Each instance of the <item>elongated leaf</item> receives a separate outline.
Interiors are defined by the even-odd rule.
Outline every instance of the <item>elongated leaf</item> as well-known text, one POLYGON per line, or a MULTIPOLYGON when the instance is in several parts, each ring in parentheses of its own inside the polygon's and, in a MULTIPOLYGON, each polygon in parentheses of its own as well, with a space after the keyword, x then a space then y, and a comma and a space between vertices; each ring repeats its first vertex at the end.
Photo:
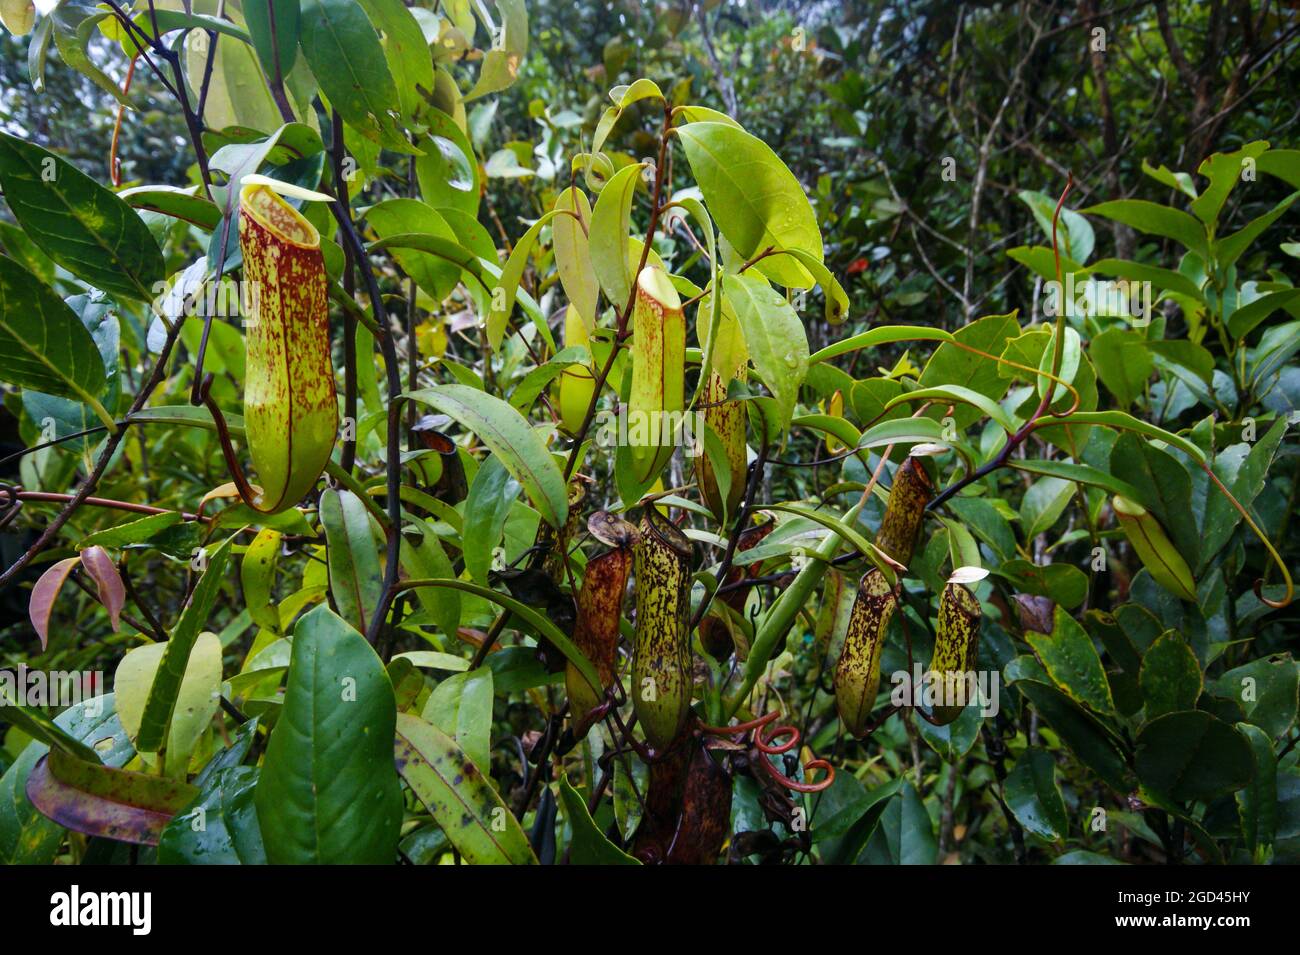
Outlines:
POLYGON ((327 542, 331 594, 342 618, 356 629, 365 632, 381 596, 383 575, 380 564, 379 547, 376 541, 377 525, 360 498, 350 491, 330 488, 321 494, 320 515, 327 542))
POLYGON ((108 613, 113 632, 120 630, 120 615, 125 602, 125 589, 120 573, 111 558, 101 546, 92 546, 82 552, 82 566, 87 575, 95 582, 100 602, 108 613))
MULTIPOLYGON (((367 210, 364 216, 380 238, 403 234, 422 233, 437 236, 451 243, 458 242, 456 233, 437 210, 420 200, 404 198, 384 200, 367 210)), ((441 302, 450 294, 460 280, 462 269, 456 263, 425 253, 409 249, 395 249, 393 255, 403 270, 436 302, 441 302)))
POLYGON ((292 658, 282 711, 271 736, 254 800, 268 860, 273 864, 388 864, 394 861, 402 815, 401 789, 393 765, 391 744, 395 726, 396 708, 392 685, 379 658, 361 634, 323 605, 303 616, 295 628, 292 658))
POLYGON ((566 213, 553 210, 540 216, 515 245, 506 264, 501 271, 500 278, 492 293, 492 303, 487 322, 487 338, 489 347, 494 351, 499 349, 523 274, 541 229, 556 218, 572 218, 566 213))
POLYGON ((1085 214, 1095 214, 1126 224, 1143 233, 1173 238, 1185 247, 1204 256, 1207 250, 1207 242, 1204 227, 1192 216, 1173 208, 1145 200, 1127 199, 1107 201, 1080 211, 1085 214))
POLYGON ((42 650, 47 649, 49 627, 54 605, 68 576, 80 561, 80 557, 71 557, 59 561, 51 565, 41 576, 33 587, 29 601, 29 618, 41 642, 42 650))
POLYGON ((565 774, 560 781, 560 794, 566 816, 572 829, 572 836, 570 844, 570 863, 577 865, 641 865, 638 860, 619 849, 607 838, 593 820, 582 797, 574 788, 565 774))
POLYGON ((409 393, 409 399, 429 405, 450 416, 468 430, 476 434, 520 483, 541 515, 553 528, 562 528, 568 515, 568 504, 564 480, 559 468, 542 440, 523 417, 505 401, 465 385, 447 384, 409 393))
POLYGON ((441 681, 431 694, 422 712, 421 717, 451 737, 470 760, 484 772, 490 769, 490 743, 493 702, 493 677, 490 667, 481 667, 472 671, 457 673, 441 681))
POLYGON ((426 102, 425 97, 433 93, 435 86, 434 66, 428 43, 415 17, 401 0, 360 0, 361 5, 375 28, 381 36, 385 57, 396 87, 400 111, 403 118, 410 121, 426 102))
POLYGON ((521 485, 505 468, 498 457, 487 458, 480 466, 472 484, 464 507, 465 525, 462 537, 465 566, 475 580, 484 585, 488 584, 488 572, 491 566, 493 553, 501 539, 512 502, 516 499, 521 485))
POLYGON ((1120 744, 1104 725, 1054 686, 1033 680, 1022 679, 1015 682, 1016 688, 1026 696, 1046 722, 1057 732, 1078 758, 1112 788, 1119 792, 1128 792, 1133 784, 1133 779, 1120 744))
POLYGON ((182 522, 184 516, 179 512, 164 512, 121 524, 87 535, 78 546, 82 550, 92 546, 120 548, 147 542, 164 531, 182 522))
POLYGON ((283 534, 272 528, 263 528, 248 546, 240 568, 240 578, 246 606, 254 623, 273 634, 279 634, 279 615, 272 599, 272 593, 283 534))
MULTIPOLYGON (((698 122, 679 127, 676 132, 709 209, 722 233, 741 256, 748 258, 767 249, 800 249, 821 260, 823 251, 820 229, 805 190, 772 149, 751 133, 724 123, 698 122)), ((795 261, 783 256, 772 256, 756 264, 759 271, 784 285, 805 288, 812 284, 807 272, 795 261)))
POLYGON ((791 305, 777 292, 757 277, 746 274, 723 276, 723 287, 742 329, 751 360, 765 384, 775 397, 780 420, 767 422, 769 427, 782 433, 788 427, 800 387, 808 373, 809 357, 807 338, 803 324, 791 305))
MULTIPOLYGON (((63 829, 36 810, 26 796, 26 783, 33 769, 50 749, 37 738, 25 748, 0 779, 0 864, 51 864, 66 834, 63 829)), ((53 721, 57 731, 84 745, 107 765, 121 767, 136 755, 116 715, 114 695, 107 694, 84 700, 68 708, 53 721)))
POLYGON ((935 341, 946 342, 952 340, 952 334, 941 329, 922 326, 888 325, 868 330, 827 346, 810 356, 809 364, 817 364, 854 351, 900 341, 935 341))
POLYGON ((100 763, 80 760, 55 748, 35 766, 27 780, 26 792, 33 805, 48 817, 66 828, 83 833, 137 844, 156 845, 163 829, 174 815, 195 798, 199 791, 185 782, 111 767, 100 763))
MULTIPOLYGON (((523 619, 556 647, 564 657, 574 664, 592 687, 603 686, 591 661, 587 659, 568 636, 545 615, 508 595, 465 581, 453 579, 430 579, 411 582, 414 587, 443 587, 469 593, 495 603, 523 619)), ((489 660, 495 658, 498 654, 491 654, 489 660)))
POLYGON ((207 555, 207 566, 169 640, 151 687, 142 715, 136 745, 141 752, 158 753, 167 740, 180 689, 195 642, 207 622, 221 589, 230 551, 230 540, 225 540, 207 555))
POLYGON ((1042 749, 1027 748, 1008 775, 1005 786, 1006 801, 1019 822, 1030 832, 1039 837, 1053 841, 1063 838, 1068 831, 1068 818, 1063 799, 1055 780, 1055 763, 1050 753, 1042 749))
POLYGON ((631 297, 632 279, 628 262, 630 214, 641 167, 635 164, 624 167, 602 189, 592 212, 589 232, 591 260, 599 285, 615 308, 622 309, 631 297))
POLYGON ((1137 492, 1134 486, 1105 471, 1085 465, 1064 461, 1034 460, 1017 460, 1009 463, 1015 468, 1028 473, 1054 477, 1074 482, 1103 488, 1115 494, 1136 498, 1137 492))
POLYGON ((552 231, 557 272, 569 301, 578 311, 590 333, 595 328, 600 289, 592 261, 588 232, 591 226, 593 212, 586 195, 576 185, 560 193, 555 200, 554 210, 566 210, 575 214, 558 216, 553 222, 552 231))
POLYGON ((492 47, 485 53, 478 77, 473 87, 465 97, 466 103, 484 96, 510 87, 517 78, 527 51, 529 30, 527 12, 524 0, 494 0, 501 15, 500 32, 492 47))
POLYGON ((399 110, 399 95, 378 35, 361 5, 351 0, 303 0, 301 7, 300 38, 303 53, 324 94, 350 127, 369 139, 397 152, 412 154, 418 153, 396 127, 392 115, 399 110))
POLYGON ((1090 635, 1059 605, 1055 610, 1052 634, 1026 633, 1026 639, 1034 649, 1055 684, 1074 699, 1101 715, 1114 714, 1114 705, 1105 672, 1090 635))
POLYGON ((433 815, 451 842, 466 860, 474 864, 537 864, 525 834, 490 782, 449 736, 418 717, 404 713, 398 715, 394 754, 398 771, 416 796, 433 815))
MULTIPOLYGON (((151 301, 157 292, 154 286, 164 278, 165 268, 159 246, 135 210, 65 160, 37 146, 0 131, 0 185, 8 205, 28 235, 48 256, 79 278, 104 291, 143 302, 151 301)), ((7 305, 2 311, 13 314, 7 305)))
POLYGON ((1139 676, 1139 683, 1146 706, 1146 718, 1150 720, 1171 712, 1193 709, 1202 691, 1203 678, 1200 666, 1194 653, 1180 633, 1171 630, 1159 637, 1147 650, 1142 660, 1139 676))
MULTIPOLYGON (((400 556, 403 568, 408 576, 416 578, 453 578, 457 576, 431 523, 418 518, 410 518, 410 524, 402 537, 400 556), (411 528, 418 532, 412 535, 411 528)), ((421 605, 432 617, 444 634, 453 636, 458 632, 461 616, 461 600, 458 592, 435 588, 419 588, 416 595, 421 605)))
POLYGON ((1240 731, 1209 713, 1201 711, 1181 711, 1167 714, 1147 723, 1138 735, 1135 768, 1143 784, 1160 796, 1179 801, 1205 801, 1246 786, 1253 776, 1254 766, 1250 745, 1240 731))
POLYGON ((79 317, 52 291, 12 259, 0 255, 0 380, 44 393, 83 402, 94 407, 103 419, 112 420, 97 399, 105 387, 105 369, 98 347, 79 317))
MULTIPOLYGON (((176 703, 165 749, 167 775, 184 777, 191 756, 218 709, 222 674, 222 646, 216 634, 204 631, 198 638, 191 653, 177 693, 176 703)), ((114 688, 120 719, 130 738, 137 740, 148 696, 153 685, 167 645, 154 643, 135 648, 124 656, 114 675, 114 688)))
POLYGON ((256 767, 235 765, 216 772, 202 788, 199 801, 172 819, 160 836, 158 861, 165 865, 192 864, 216 865, 265 864, 267 860, 258 825, 254 797, 260 772, 256 767))
POLYGON ((241 7, 251 41, 267 78, 287 77, 296 59, 300 29, 300 0, 248 0, 241 7))

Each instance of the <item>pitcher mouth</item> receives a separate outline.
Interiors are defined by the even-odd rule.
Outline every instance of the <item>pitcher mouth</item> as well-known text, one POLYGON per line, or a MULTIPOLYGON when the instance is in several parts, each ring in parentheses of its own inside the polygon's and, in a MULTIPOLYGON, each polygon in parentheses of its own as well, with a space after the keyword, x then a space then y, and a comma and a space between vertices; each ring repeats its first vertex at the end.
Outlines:
POLYGON ((320 236, 318 231, 303 215, 265 184, 245 184, 240 190, 240 207, 260 225, 272 233, 280 240, 303 249, 314 250, 320 247, 320 236))

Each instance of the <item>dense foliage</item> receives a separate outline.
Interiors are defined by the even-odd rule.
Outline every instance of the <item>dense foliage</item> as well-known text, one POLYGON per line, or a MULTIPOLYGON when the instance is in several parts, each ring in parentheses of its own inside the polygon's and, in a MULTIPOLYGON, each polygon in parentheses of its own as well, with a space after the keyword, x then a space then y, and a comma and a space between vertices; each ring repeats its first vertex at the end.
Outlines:
POLYGON ((1271 3, 628 2, 313 0, 142 0, 124 4, 1 0, 0 361, 6 448, 0 487, 0 861, 278 863, 1268 863, 1300 860, 1294 520, 1300 504, 1300 291, 1293 284, 1300 150, 1293 149, 1300 14, 1271 3))

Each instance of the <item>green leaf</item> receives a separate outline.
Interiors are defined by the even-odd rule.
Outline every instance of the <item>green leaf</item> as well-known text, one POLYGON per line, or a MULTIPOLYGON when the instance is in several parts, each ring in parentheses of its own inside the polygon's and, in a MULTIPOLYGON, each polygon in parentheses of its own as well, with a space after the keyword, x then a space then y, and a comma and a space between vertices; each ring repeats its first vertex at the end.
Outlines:
MULTIPOLYGON (((919 380, 921 387, 943 386, 955 383, 995 401, 1001 400, 1010 382, 1000 376, 998 363, 949 343, 944 343, 937 348, 927 362, 919 380)), ((963 327, 952 336, 958 342, 992 355, 1000 355, 1008 339, 1018 336, 1020 331, 1016 316, 1012 314, 985 316, 963 327)), ((966 405, 955 408, 952 416, 959 432, 980 418, 980 409, 966 405)), ((927 415, 938 418, 942 411, 932 409, 927 415)))
POLYGON ((1257 238, 1289 209, 1300 197, 1300 192, 1295 192, 1275 205, 1270 211, 1253 220, 1237 232, 1216 241, 1214 250, 1219 268, 1225 270, 1232 266, 1257 238))
POLYGON ((203 627, 207 624, 221 588, 230 552, 230 539, 220 543, 207 557, 207 566, 167 643, 142 712, 135 748, 145 753, 158 753, 170 738, 169 730, 173 720, 180 691, 192 651, 203 627))
POLYGON ((1049 674, 1053 682, 1075 700, 1102 715, 1113 715, 1114 706, 1105 672, 1091 638, 1081 625, 1061 607, 1057 606, 1054 613, 1053 631, 1050 635, 1031 632, 1026 634, 1026 638, 1049 674))
POLYGON ((433 60, 428 43, 415 17, 401 0, 359 0, 374 27, 380 35, 388 67, 395 84, 401 116, 410 123, 426 102, 425 96, 432 94, 435 88, 435 77, 433 60))
POLYGON ((105 292, 144 302, 152 301, 166 270, 157 242, 133 208, 65 160, 37 146, 0 131, 0 187, 10 209, 33 242, 76 277, 105 292))
POLYGON ((639 861, 620 850, 606 837, 593 820, 582 797, 574 788, 565 773, 560 779, 559 788, 565 816, 572 830, 569 857, 572 865, 640 865, 639 861))
POLYGON ((466 568, 474 579, 483 585, 487 585, 494 551, 501 539, 512 504, 517 499, 521 486, 505 468, 498 457, 491 456, 481 464, 470 487, 464 508, 463 554, 466 568))
POLYGON ((1061 516, 1075 493, 1075 487, 1071 481, 1053 477, 1043 477, 1033 483, 1024 494, 1019 512, 1026 542, 1049 530, 1061 516))
POLYGON ((1254 771, 1250 783, 1234 795, 1246 845, 1257 863, 1265 860, 1265 853, 1273 846, 1278 822, 1278 788, 1277 760, 1274 754, 1271 739, 1258 727, 1248 723, 1237 723, 1236 728, 1246 739, 1251 749, 1254 771))
POLYGON ((505 401, 465 385, 447 384, 409 393, 408 398, 431 406, 448 415, 477 436, 523 486, 535 508, 552 527, 562 528, 568 515, 568 504, 564 479, 554 459, 538 435, 521 415, 505 401))
POLYGON ((631 209, 642 167, 637 163, 625 167, 612 177, 600 192, 591 215, 589 234, 589 245, 593 270, 601 288, 612 305, 617 309, 622 309, 631 297, 632 279, 629 267, 629 233, 631 225, 631 209))
POLYGON ((529 26, 527 12, 523 0, 494 0, 502 18, 492 48, 485 53, 478 77, 472 89, 463 98, 467 102, 509 88, 517 78, 528 49, 529 26))
POLYGON ((268 861, 274 864, 390 864, 394 861, 403 813, 401 790, 393 764, 392 741, 395 729, 396 709, 392 685, 380 660, 363 636, 323 605, 302 616, 295 628, 292 657, 282 711, 271 735, 254 801, 268 861))
POLYGON ((1130 226, 1142 233, 1168 237, 1177 241, 1186 248, 1196 252, 1204 258, 1208 251, 1204 227, 1192 216, 1179 210, 1145 200, 1128 199, 1107 201, 1080 211, 1085 214, 1099 215, 1130 226))
POLYGON ((588 232, 591 227, 593 212, 586 195, 575 185, 558 194, 553 208, 557 211, 569 211, 574 215, 560 215, 553 220, 552 229, 555 260, 560 281, 570 304, 574 305, 590 333, 595 329, 600 290, 600 285, 594 269, 588 232))
MULTIPOLYGON (((222 671, 222 646, 216 634, 204 631, 197 638, 188 659, 176 696, 176 701, 165 748, 167 775, 184 778, 188 769, 190 757, 210 725, 219 705, 222 671)), ((134 742, 138 737, 147 701, 168 644, 154 643, 132 649, 121 660, 113 677, 118 713, 124 727, 134 742)))
POLYGON ((883 410, 888 411, 901 405, 917 401, 935 401, 941 399, 946 403, 955 403, 968 405, 977 409, 1009 433, 1015 432, 1019 426, 1002 408, 999 404, 982 394, 960 385, 951 384, 920 388, 913 391, 905 392, 887 402, 883 410))
POLYGON ((419 800, 432 814, 463 858, 472 864, 537 864, 524 831, 490 782, 449 736, 413 714, 398 714, 394 753, 398 771, 419 800))
MULTIPOLYGON (((26 796, 26 784, 32 770, 48 751, 48 746, 37 738, 26 746, 0 778, 0 864, 52 864, 65 837, 64 829, 38 812, 26 796)), ((106 694, 84 700, 68 708, 52 721, 58 732, 92 749, 106 765, 122 767, 136 755, 116 714, 114 694, 106 694)), ((7 722, 12 711, 7 708, 4 712, 7 722)))
POLYGON ((1191 279, 1179 272, 1161 267, 1114 258, 1109 258, 1096 261, 1087 271, 1091 273, 1114 276, 1132 281, 1151 282, 1156 294, 1170 291, 1183 295, 1197 301, 1204 300, 1199 286, 1191 279))
POLYGON ((1215 695, 1237 702, 1245 713, 1247 722, 1258 726, 1273 738, 1279 738, 1289 730, 1296 720, 1300 687, 1300 666, 1287 654, 1276 654, 1258 659, 1229 671, 1213 682, 1211 689, 1215 695))
POLYGON ((1243 735, 1227 723, 1204 711, 1180 711, 1166 714, 1145 724, 1136 740, 1135 769, 1144 786, 1161 796, 1180 802, 1206 801, 1246 786, 1253 777, 1254 764, 1250 746, 1243 735))
POLYGON ((1193 709, 1201 693, 1203 680, 1200 666, 1192 649, 1178 631, 1170 630, 1157 639, 1148 649, 1143 658, 1138 680, 1146 704, 1146 716, 1148 720, 1176 711, 1193 709))
POLYGON ((376 535, 380 533, 377 523, 360 498, 351 491, 327 488, 320 497, 320 518, 327 542, 330 592, 341 617, 355 628, 365 633, 381 597, 383 578, 376 535))
POLYGON ((273 634, 279 634, 281 630, 278 611, 272 600, 273 585, 283 536, 281 532, 269 527, 262 529, 248 546, 240 566, 240 578, 246 606, 254 623, 259 627, 273 634))
POLYGON ((1196 462, 1205 462, 1206 456, 1196 444, 1182 437, 1120 411, 1079 411, 1049 420, 1059 423, 1071 423, 1085 425, 1100 425, 1141 434, 1171 445, 1186 453, 1196 462))
POLYGON ((397 152, 408 154, 419 154, 395 125, 392 115, 399 110, 398 90, 386 61, 379 37, 361 5, 351 0, 301 0, 300 46, 324 95, 349 126, 367 138, 397 152))
POLYGON ((1112 492, 1136 501, 1156 515, 1190 565, 1196 566, 1202 540, 1193 516, 1191 480, 1186 469, 1173 455, 1130 433, 1122 433, 1112 447, 1109 458, 1109 469, 1114 476, 1129 485, 1132 493, 1116 488, 1106 488, 1112 492))
MULTIPOLYGON (((410 516, 408 528, 404 531, 401 543, 401 563, 409 576, 417 578, 457 577, 455 571, 435 531, 428 521, 410 516), (412 527, 418 533, 418 539, 411 533, 412 527)), ((422 587, 417 593, 417 599, 446 636, 454 637, 459 629, 462 608, 460 597, 456 592, 422 587)))
POLYGON ((1089 347, 1089 356, 1096 367, 1097 375, 1115 397, 1121 406, 1128 407, 1143 393, 1144 388, 1154 369, 1154 360, 1146 342, 1141 335, 1130 329, 1112 328, 1092 338, 1089 347))
MULTIPOLYGON (((411 587, 443 587, 469 593, 495 603, 521 618, 555 646, 565 658, 572 662, 593 687, 602 686, 594 667, 567 635, 546 616, 525 604, 505 594, 466 581, 450 579, 430 579, 426 580, 412 580, 408 582, 411 587)), ((498 659, 506 656, 509 651, 499 651, 489 655, 489 666, 498 659)), ((498 672, 496 679, 501 692, 508 692, 498 672)))
POLYGON ((241 6, 250 39, 267 78, 287 77, 297 57, 300 28, 300 0, 251 0, 241 6))
POLYGON ((1087 595, 1089 583, 1087 576, 1077 567, 1070 564, 1056 563, 1037 565, 1017 557, 1004 561, 991 571, 1006 579, 1018 591, 1025 594, 1046 596, 1068 610, 1082 604, 1087 595))
POLYGON ((1137 492, 1133 486, 1120 478, 1103 470, 1086 465, 1065 461, 1027 459, 1025 460, 1013 460, 1008 464, 1017 470, 1103 488, 1115 494, 1136 498, 1137 492))
POLYGON ((880 345, 903 341, 934 341, 947 342, 953 339, 952 334, 941 329, 922 326, 886 325, 863 332, 829 345, 810 356, 809 364, 817 364, 851 352, 880 345))
POLYGON ((82 402, 95 408, 105 424, 114 420, 97 399, 105 388, 105 368, 95 341, 78 316, 52 291, 12 259, 0 255, 0 379, 22 387, 82 402))
MULTIPOLYGON (((1057 229, 1058 244, 1062 255, 1079 264, 1086 263, 1092 252, 1095 242, 1094 231, 1086 218, 1073 210, 1062 208, 1057 229)), ((1043 192, 1022 190, 1017 195, 1031 210, 1047 241, 1052 239, 1053 230, 1052 225, 1058 199, 1043 192)))
POLYGON ((1106 726, 1055 687, 1036 680, 1020 679, 1014 684, 1077 757, 1113 789, 1121 793, 1130 792, 1133 782, 1121 745, 1106 726))
POLYGON ((487 666, 471 671, 457 673, 441 681, 434 689, 424 707, 420 717, 450 736, 470 760, 484 773, 491 769, 490 754, 493 702, 493 672, 487 666))
MULTIPOLYGON (((745 260, 770 248, 776 250, 801 249, 820 261, 823 257, 822 239, 815 214, 803 187, 767 143, 735 126, 716 122, 696 122, 675 129, 704 200, 724 237, 745 260)), ((812 283, 807 271, 786 256, 770 256, 754 266, 770 278, 788 287, 808 288, 812 283)))
POLYGON ((1058 841, 1068 834, 1068 818, 1065 805, 1055 778, 1055 762, 1051 754, 1041 748, 1027 747, 1007 777, 1004 787, 1006 802, 1021 825, 1032 834, 1049 841, 1058 841))
POLYGON ((101 546, 107 548, 120 548, 136 544, 144 543, 163 531, 182 522, 183 515, 179 512, 165 512, 114 526, 87 535, 77 545, 77 550, 83 550, 91 546, 101 546))
POLYGON ((566 214, 552 210, 538 218, 527 231, 516 243, 492 292, 492 299, 487 321, 486 333, 489 348, 494 351, 499 350, 506 327, 524 272, 541 229, 556 218, 572 218, 566 214))
POLYGON ((783 296, 756 276, 746 274, 736 275, 724 274, 723 289, 739 321, 752 362, 775 400, 779 416, 777 421, 767 421, 768 430, 781 434, 788 429, 800 388, 808 372, 809 352, 805 329, 796 312, 783 296))
POLYGON ((158 862, 164 865, 212 865, 265 864, 267 860, 258 824, 254 799, 260 771, 255 767, 237 765, 215 773, 201 789, 199 799, 185 811, 176 815, 162 832, 158 849, 158 862))
POLYGON ((913 785, 907 781, 898 793, 890 798, 859 862, 877 865, 933 865, 936 861, 937 848, 931 819, 913 785))
POLYGON ((1276 310, 1289 306, 1300 298, 1300 289, 1287 289, 1265 293, 1248 304, 1235 309, 1227 319, 1228 330, 1234 339, 1240 340, 1247 336, 1276 310))
POLYGON ((428 140, 420 142, 425 152, 416 159, 416 174, 421 196, 425 202, 436 209, 453 208, 471 216, 476 215, 480 200, 480 175, 473 148, 463 132, 449 116, 437 110, 430 110, 424 119, 430 128, 428 140))
POLYGON ((1217 223, 1220 212, 1230 192, 1242 179, 1242 173, 1248 159, 1254 162, 1270 146, 1266 141, 1255 141, 1231 152, 1213 154, 1202 161, 1197 172, 1211 180, 1190 207, 1194 215, 1208 226, 1212 227, 1217 223))
MULTIPOLYGON (((457 234, 438 211, 419 199, 395 198, 378 203, 365 211, 365 218, 380 239, 406 234, 423 234, 435 236, 452 243, 458 243, 457 234)), ((455 262, 409 248, 393 249, 393 256, 401 268, 415 281, 416 285, 436 302, 441 303, 455 288, 461 279, 462 267, 455 262)))

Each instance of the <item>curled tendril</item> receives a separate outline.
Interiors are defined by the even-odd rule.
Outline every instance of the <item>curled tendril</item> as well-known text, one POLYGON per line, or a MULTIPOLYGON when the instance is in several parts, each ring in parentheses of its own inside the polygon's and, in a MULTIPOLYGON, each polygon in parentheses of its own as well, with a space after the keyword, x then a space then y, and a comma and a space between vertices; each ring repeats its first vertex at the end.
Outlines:
POLYGON ((9 525, 18 515, 22 507, 22 501, 19 496, 22 487, 16 485, 0 484, 0 530, 9 525))
POLYGON ((698 728, 700 732, 711 735, 730 736, 753 733, 751 744, 761 755, 755 762, 759 763, 774 780, 789 790, 802 793, 816 793, 828 788, 835 778, 835 769, 826 759, 813 759, 804 764, 803 769, 806 776, 817 770, 825 771, 825 777, 814 783, 797 781, 781 773, 767 757, 785 754, 797 748, 801 739, 800 731, 795 726, 776 723, 780 716, 779 710, 774 710, 761 717, 731 726, 721 727, 701 724, 698 728))

